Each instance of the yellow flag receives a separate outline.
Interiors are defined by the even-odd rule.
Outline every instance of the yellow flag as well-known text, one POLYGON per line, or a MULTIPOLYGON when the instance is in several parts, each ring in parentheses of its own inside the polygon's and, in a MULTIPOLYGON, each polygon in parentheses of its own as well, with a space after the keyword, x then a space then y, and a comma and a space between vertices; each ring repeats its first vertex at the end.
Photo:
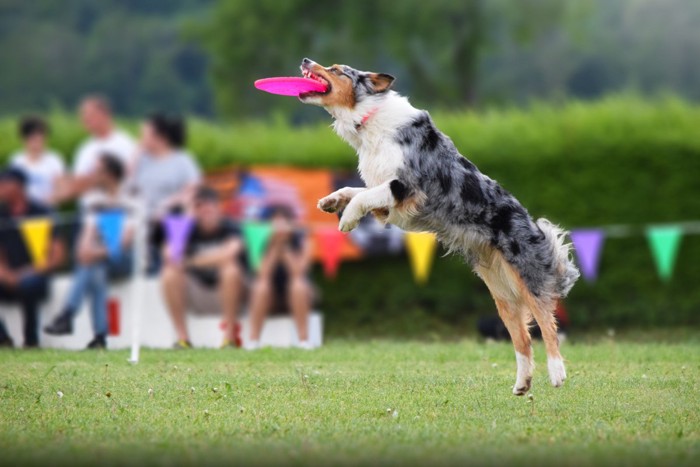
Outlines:
POLYGON ((46 264, 47 258, 51 226, 51 221, 47 218, 35 218, 22 221, 20 225, 20 229, 27 248, 29 250, 34 267, 40 267, 46 264))
POLYGON ((424 284, 427 282, 436 248, 436 239, 435 234, 423 232, 406 232, 405 237, 405 241, 411 265, 416 281, 420 284, 424 284))

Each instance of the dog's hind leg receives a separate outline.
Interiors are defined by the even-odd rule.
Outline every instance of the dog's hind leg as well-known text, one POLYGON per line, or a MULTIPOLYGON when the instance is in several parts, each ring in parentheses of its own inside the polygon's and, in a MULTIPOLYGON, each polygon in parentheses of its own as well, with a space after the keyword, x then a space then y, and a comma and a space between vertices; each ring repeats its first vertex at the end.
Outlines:
POLYGON ((531 312, 538 324, 541 330, 546 349, 548 361, 548 368, 551 384, 556 387, 560 387, 566 378, 566 373, 563 359, 559 350, 559 341, 556 320, 552 310, 555 306, 554 303, 545 304, 531 300, 529 306, 531 312))
POLYGON ((495 301, 499 314, 509 332, 516 353, 517 371, 516 383, 513 388, 513 394, 518 395, 524 395, 530 390, 534 366, 534 362, 531 344, 531 338, 527 324, 528 319, 526 311, 515 303, 496 298, 495 301))

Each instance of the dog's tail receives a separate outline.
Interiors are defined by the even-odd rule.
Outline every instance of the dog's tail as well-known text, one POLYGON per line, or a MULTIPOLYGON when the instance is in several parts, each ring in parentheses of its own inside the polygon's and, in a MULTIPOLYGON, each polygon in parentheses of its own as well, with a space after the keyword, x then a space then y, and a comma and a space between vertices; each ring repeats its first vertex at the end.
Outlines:
POLYGON ((554 293, 557 298, 565 298, 581 274, 573 261, 571 248, 571 244, 566 242, 566 236, 568 232, 546 220, 548 219, 541 218, 536 221, 537 226, 543 233, 552 249, 553 266, 556 280, 554 293))

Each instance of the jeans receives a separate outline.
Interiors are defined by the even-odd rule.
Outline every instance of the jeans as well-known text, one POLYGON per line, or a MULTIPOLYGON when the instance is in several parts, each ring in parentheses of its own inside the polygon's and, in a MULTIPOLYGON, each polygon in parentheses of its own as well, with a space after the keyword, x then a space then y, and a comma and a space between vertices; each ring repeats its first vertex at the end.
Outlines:
POLYGON ((92 324, 95 335, 106 335, 108 331, 107 314, 107 305, 108 283, 111 276, 125 277, 131 271, 132 263, 132 255, 130 251, 124 251, 117 256, 108 258, 99 262, 87 265, 78 265, 73 277, 73 281, 65 307, 65 313, 74 318, 79 310, 84 299, 89 296, 91 302, 92 324))
MULTIPOLYGON (((23 315, 24 335, 24 346, 37 346, 39 341, 38 334, 39 325, 38 321, 39 305, 48 297, 49 281, 46 275, 33 274, 22 277, 16 287, 8 287, 0 283, 0 302, 18 303, 22 310, 23 315)), ((0 341, 9 337, 4 325, 0 320, 0 341)))

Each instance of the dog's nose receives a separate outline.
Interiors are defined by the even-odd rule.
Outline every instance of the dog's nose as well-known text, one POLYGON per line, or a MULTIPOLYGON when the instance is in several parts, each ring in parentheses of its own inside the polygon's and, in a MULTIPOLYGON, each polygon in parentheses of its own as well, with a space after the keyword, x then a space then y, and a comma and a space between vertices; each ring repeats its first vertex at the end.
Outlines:
POLYGON ((309 65, 313 63, 313 61, 308 58, 305 58, 302 60, 302 64, 307 65, 309 65))

